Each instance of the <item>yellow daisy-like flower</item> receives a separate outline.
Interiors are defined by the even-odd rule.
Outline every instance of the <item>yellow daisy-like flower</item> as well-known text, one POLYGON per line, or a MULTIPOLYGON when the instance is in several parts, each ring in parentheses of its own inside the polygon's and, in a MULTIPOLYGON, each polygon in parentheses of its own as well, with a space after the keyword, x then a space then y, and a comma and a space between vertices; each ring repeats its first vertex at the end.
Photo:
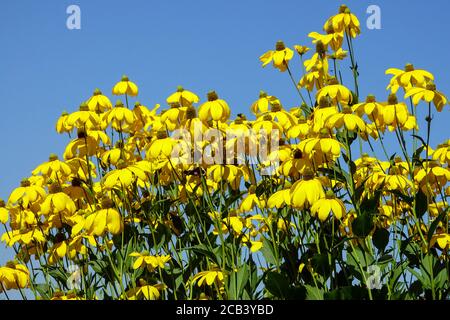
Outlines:
POLYGON ((116 187, 122 188, 122 187, 126 188, 139 179, 142 181, 147 181, 148 177, 142 169, 134 165, 128 166, 123 162, 119 161, 117 169, 111 171, 106 174, 103 178, 102 182, 105 187, 109 189, 116 187))
POLYGON ((300 151, 306 154, 311 158, 314 154, 314 152, 319 152, 325 155, 330 155, 333 157, 337 157, 340 155, 341 145, 338 141, 333 138, 327 133, 327 129, 323 129, 319 137, 310 138, 304 139, 306 140, 301 141, 298 147, 300 151))
POLYGON ((430 246, 433 246, 436 242, 442 250, 448 250, 450 247, 450 234, 441 232, 443 233, 440 233, 433 235, 431 240, 430 242, 430 246))
POLYGON ((275 50, 270 50, 265 53, 260 57, 260 61, 263 62, 263 67, 264 67, 271 62, 273 62, 273 66, 278 69, 282 72, 286 71, 288 66, 288 62, 293 58, 294 52, 290 49, 285 47, 284 41, 277 41, 275 50))
POLYGON ((174 104, 178 104, 183 107, 187 107, 192 105, 194 103, 198 103, 199 101, 199 97, 195 94, 189 91, 184 89, 182 86, 178 86, 177 91, 169 96, 166 101, 169 105, 174 104))
POLYGON ((200 287, 205 283, 210 286, 211 286, 215 283, 217 283, 220 288, 223 285, 224 275, 222 271, 216 270, 212 270, 208 271, 203 271, 198 273, 193 277, 192 282, 197 282, 197 285, 200 287))
POLYGON ((333 102, 342 104, 347 105, 351 103, 353 98, 352 99, 352 94, 350 90, 344 86, 340 84, 337 79, 333 77, 328 81, 328 85, 322 88, 317 92, 316 96, 316 100, 319 101, 323 97, 330 97, 333 102))
POLYGON ((349 35, 354 38, 360 34, 360 23, 356 16, 352 14, 349 8, 345 5, 341 5, 339 9, 339 13, 329 18, 325 23, 323 27, 324 31, 328 29, 331 24, 335 32, 349 32, 349 35))
POLYGON ((366 127, 365 123, 359 116, 352 114, 352 109, 349 107, 344 107, 342 112, 332 115, 325 120, 327 128, 340 128, 344 125, 348 131, 365 131, 366 127))
POLYGON ((46 193, 44 189, 40 186, 35 185, 31 185, 30 181, 27 178, 21 181, 20 187, 16 188, 10 195, 8 200, 8 204, 13 205, 21 201, 23 207, 26 208, 30 204, 32 204, 41 201, 46 198, 46 193))
POLYGON ((405 68, 404 70, 393 68, 388 69, 385 73, 393 75, 387 88, 387 89, 391 89, 392 93, 396 93, 400 87, 404 88, 406 92, 414 86, 425 88, 427 83, 434 80, 434 76, 429 72, 425 70, 417 69, 416 70, 412 64, 406 64, 405 68))
POLYGON ((63 111, 61 115, 58 119, 55 127, 57 132, 58 133, 71 132, 73 128, 73 126, 68 125, 67 120, 69 115, 67 111, 63 111))
POLYGON ((365 114, 366 114, 371 121, 377 121, 377 119, 379 123, 380 117, 382 121, 382 112, 384 105, 380 103, 377 102, 375 96, 373 95, 368 95, 365 102, 353 105, 352 108, 353 112, 356 112, 360 117, 365 114))
POLYGON ((408 119, 409 115, 407 105, 403 102, 399 103, 396 94, 390 94, 387 102, 382 109, 383 123, 394 127, 399 126, 403 126, 408 119))
POLYGON ((98 115, 94 111, 89 111, 89 107, 86 103, 82 103, 79 108, 79 111, 74 112, 69 115, 66 121, 69 126, 77 128, 82 128, 86 130, 93 130, 99 128, 101 124, 101 121, 98 115))
POLYGON ((220 99, 215 91, 210 91, 207 95, 207 99, 208 101, 204 103, 200 106, 198 115, 201 120, 206 122, 212 119, 212 120, 216 121, 225 122, 230 116, 230 109, 226 101, 220 99))
POLYGON ((262 208, 266 205, 264 200, 259 198, 255 193, 256 189, 253 185, 249 189, 248 195, 243 200, 240 206, 240 211, 243 212, 248 212, 252 210, 256 205, 258 208, 262 208))
POLYGON ((130 254, 130 256, 135 257, 137 257, 133 265, 133 269, 145 268, 145 267, 151 272, 158 268, 164 268, 164 265, 171 259, 170 255, 165 255, 161 256, 159 255, 155 256, 151 256, 149 252, 144 252, 140 253, 136 252, 134 252, 130 254))
POLYGON ((0 199, 0 223, 5 224, 6 224, 9 218, 9 213, 7 209, 6 208, 5 209, 6 205, 4 201, 5 200, 0 199))
POLYGON ((254 102, 251 106, 251 110, 253 114, 258 115, 265 112, 269 111, 270 103, 270 99, 276 98, 277 97, 268 96, 266 92, 262 91, 260 91, 259 98, 258 100, 254 102))
POLYGON ((440 163, 445 164, 450 164, 450 139, 445 142, 445 143, 438 145, 437 149, 432 152, 432 156, 433 160, 439 160, 440 163))
POLYGON ((49 194, 41 205, 41 212, 46 215, 51 213, 55 214, 64 213, 68 215, 72 215, 76 210, 75 204, 71 198, 66 194, 62 190, 58 183, 54 183, 49 186, 49 194))
POLYGON ((120 213, 115 209, 108 206, 112 206, 112 201, 103 199, 102 202, 102 206, 104 209, 99 210, 93 213, 86 218, 84 226, 88 235, 102 236, 105 232, 109 232, 112 234, 118 234, 122 232, 123 228, 123 220, 120 213), (105 203, 108 202, 108 204, 105 203))
POLYGON ((108 97, 102 94, 102 93, 99 89, 95 89, 95 90, 92 96, 86 102, 89 109, 89 110, 97 113, 101 113, 112 108, 112 106, 111 102, 108 97))
POLYGON ((306 46, 298 45, 294 45, 294 48, 297 53, 301 56, 302 56, 310 50, 310 48, 306 46))
POLYGON ((130 96, 137 96, 138 92, 138 88, 136 84, 130 81, 128 77, 124 75, 121 80, 121 81, 116 84, 113 88, 112 93, 115 95, 122 95, 126 94, 130 96))
POLYGON ((324 221, 332 214, 333 217, 339 220, 345 216, 346 211, 345 207, 343 203, 340 199, 337 199, 332 191, 327 191, 326 197, 318 200, 312 205, 311 210, 312 215, 316 216, 322 221, 324 221))
POLYGON ((411 88, 407 91, 405 95, 405 99, 412 96, 413 105, 417 105, 421 99, 422 100, 428 102, 428 103, 433 102, 434 106, 435 106, 437 111, 441 112, 444 106, 449 102, 444 94, 436 90, 436 85, 432 83, 428 83, 425 88, 415 87, 411 88))
POLYGON ((290 189, 288 188, 289 189, 284 189, 276 192, 270 196, 268 200, 267 205, 269 208, 281 208, 285 206, 286 205, 290 205, 291 198, 290 195, 290 189))
POLYGON ((132 126, 135 120, 135 116, 133 112, 124 106, 122 102, 119 99, 116 103, 115 107, 104 114, 102 120, 106 125, 110 125, 116 130, 120 132, 128 132, 132 126))
POLYGON ((53 180, 64 177, 69 176, 72 172, 71 167, 66 163, 59 160, 57 154, 51 154, 49 157, 49 161, 41 164, 32 171, 32 175, 37 175, 42 174, 45 178, 49 178, 53 180))
POLYGON ((313 205, 317 201, 325 196, 323 188, 322 183, 314 174, 311 170, 305 170, 305 173, 303 175, 303 179, 297 181, 291 186, 290 191, 290 195, 291 197, 290 202, 292 206, 296 208, 301 209, 307 208, 313 205))
POLYGON ((4 266, 0 268, 0 293, 3 289, 7 290, 14 289, 23 289, 29 286, 30 279, 29 272, 26 266, 21 264, 17 264, 13 262, 9 262, 4 266))

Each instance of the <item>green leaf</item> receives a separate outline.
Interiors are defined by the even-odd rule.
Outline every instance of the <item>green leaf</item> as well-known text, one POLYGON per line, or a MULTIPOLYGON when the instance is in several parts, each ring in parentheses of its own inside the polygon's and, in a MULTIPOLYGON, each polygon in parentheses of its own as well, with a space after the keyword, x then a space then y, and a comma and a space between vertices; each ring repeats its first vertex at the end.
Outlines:
POLYGON ((373 223, 372 215, 365 213, 356 218, 352 223, 352 230, 355 235, 359 237, 367 237, 370 233, 373 228, 374 224, 373 223))
POLYGON ((427 197, 422 190, 419 189, 415 197, 416 204, 415 207, 416 214, 418 217, 422 217, 424 215, 428 208, 428 202, 427 197))
POLYGON ((289 282, 285 275, 275 272, 271 271, 267 272, 264 280, 265 288, 274 296, 278 298, 285 298, 287 293, 289 289, 289 282))
POLYGON ((270 264, 275 265, 277 264, 277 261, 274 249, 271 241, 266 238, 267 237, 262 237, 263 246, 262 247, 260 251, 261 251, 263 255, 266 260, 266 262, 270 264))
POLYGON ((372 237, 373 244, 374 244, 377 249, 383 252, 388 244, 389 242, 389 235, 390 235, 389 231, 383 228, 377 228, 372 237))
POLYGON ((307 289, 306 300, 324 300, 324 292, 323 290, 318 288, 318 287, 307 285, 305 285, 306 291, 307 289))

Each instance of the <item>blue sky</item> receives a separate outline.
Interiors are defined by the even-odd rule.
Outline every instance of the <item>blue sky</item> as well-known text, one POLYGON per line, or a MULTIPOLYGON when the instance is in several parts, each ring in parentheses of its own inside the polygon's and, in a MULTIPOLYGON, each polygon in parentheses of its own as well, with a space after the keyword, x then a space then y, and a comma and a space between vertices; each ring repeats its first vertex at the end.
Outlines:
MULTIPOLYGON (((227 101, 235 114, 242 112, 249 114, 249 108, 261 89, 277 96, 287 108, 300 103, 288 76, 270 67, 263 69, 257 57, 273 47, 280 38, 289 46, 296 44, 311 45, 307 34, 312 31, 322 32, 323 22, 331 15, 336 13, 341 1, 326 0, 314 1, 236 1, 208 1, 204 0, 188 1, 102 1, 98 0, 2 1, 0 13, 0 101, 1 117, 0 198, 7 199, 11 190, 52 152, 62 154, 68 139, 55 133, 54 125, 62 110, 74 111, 97 87, 111 97, 112 86, 126 73, 140 87, 138 101, 150 107, 157 103, 163 104, 168 95, 180 84, 204 98, 207 91, 214 89, 227 101), (81 30, 67 30, 66 25, 66 9, 71 3, 81 7, 81 30)), ((439 91, 450 94, 449 52, 450 44, 448 35, 450 2, 446 0, 436 1, 386 0, 358 1, 345 2, 360 19, 363 33, 354 43, 359 66, 361 95, 373 93, 383 100, 387 95, 385 88, 390 78, 383 73, 389 67, 402 68, 408 62, 434 73, 439 91), (371 3, 381 7, 381 30, 366 29, 367 8, 371 3)), ((450 112, 448 107, 433 120, 432 141, 434 145, 450 137, 448 126, 450 112)), ((0 264, 12 256, 0 246, 0 264)), ((300 75, 300 64, 297 58, 292 66, 297 79, 300 75)), ((350 73, 346 73, 344 79, 351 88, 350 73)), ((423 119, 419 119, 423 129, 423 119)))

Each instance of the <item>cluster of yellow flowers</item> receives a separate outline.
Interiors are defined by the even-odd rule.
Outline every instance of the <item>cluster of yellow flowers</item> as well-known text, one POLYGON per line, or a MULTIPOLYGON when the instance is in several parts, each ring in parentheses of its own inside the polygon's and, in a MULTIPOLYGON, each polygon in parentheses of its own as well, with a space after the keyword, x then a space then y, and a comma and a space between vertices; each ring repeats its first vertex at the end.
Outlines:
MULTIPOLYGON (((411 236, 427 234, 433 220, 448 211, 450 150, 450 139, 433 150, 425 138, 412 152, 404 141, 403 131, 418 131, 416 105, 423 101, 440 112, 448 105, 445 95, 437 90, 432 74, 407 63, 404 70, 390 69, 385 72, 392 76, 387 88, 390 92, 386 101, 379 101, 372 94, 360 103, 354 52, 350 50, 355 86, 353 91, 340 82, 337 71, 338 61, 345 59, 348 53, 342 47, 346 39, 351 50, 352 39, 360 34, 360 22, 344 5, 338 13, 326 21, 323 34, 313 32, 309 34, 315 47, 315 53, 303 63, 305 73, 296 86, 302 103, 287 110, 276 96, 262 92, 250 108, 256 120, 249 120, 242 113, 232 120, 229 105, 214 91, 208 92, 206 101, 202 103, 196 94, 180 87, 167 98, 168 109, 162 110, 158 104, 152 110, 138 102, 131 106, 128 99, 138 95, 138 86, 125 76, 112 89, 112 94, 124 97, 125 103, 119 100, 114 104, 98 89, 73 113, 64 112, 57 121, 56 132, 68 134, 71 139, 60 160, 54 153, 14 190, 6 203, 0 201, 0 221, 10 228, 0 239, 17 250, 16 262, 0 268, 0 289, 25 288, 31 281, 25 265, 32 257, 47 268, 63 266, 69 262, 80 263, 121 252, 121 259, 134 258, 129 271, 113 264, 112 268, 122 283, 123 273, 131 272, 130 284, 120 286, 122 299, 158 299, 170 286, 161 274, 164 268, 185 267, 177 242, 187 227, 198 244, 210 241, 208 245, 222 247, 214 241, 237 243, 249 248, 249 254, 256 254, 264 248, 265 239, 271 239, 275 248, 280 239, 291 234, 301 236, 301 220, 310 215, 318 227, 337 223, 336 236, 355 237, 353 222, 364 213, 364 201, 376 198, 371 234, 378 228, 388 228, 400 220, 407 224, 411 236), (404 158, 387 156, 386 162, 363 152, 355 158, 353 141, 381 144, 386 153, 382 138, 387 132, 395 132, 404 158), (251 161, 250 149, 269 145, 274 142, 260 134, 251 133, 279 131, 278 146, 256 164, 251 161), (232 163, 211 163, 206 156, 193 163, 183 160, 197 153, 216 155, 231 154, 232 163), (417 192, 424 195, 429 220, 418 220, 417 192), (175 241, 175 245, 163 247, 154 236, 161 226, 171 231, 166 242, 175 241), (189 227, 193 220, 216 238, 201 241, 197 226, 189 227), (243 154, 236 153, 239 138, 246 142, 243 154), (270 176, 261 174, 277 160, 278 164, 270 176), (411 109, 398 97, 400 88, 404 91, 403 98, 411 100, 411 109), (143 278, 144 271, 154 275, 150 284, 143 278), (227 139, 226 130, 232 130, 238 138, 227 139), (190 144, 188 154, 179 146, 183 144, 190 144), (174 136, 181 129, 190 136, 174 136), (214 130, 220 134, 207 139, 214 130), (334 65, 334 74, 330 74, 330 64, 334 65), (302 91, 311 99, 308 104, 302 91)), ((289 66, 296 51, 301 58, 311 49, 297 44, 292 51, 280 40, 272 50, 259 57, 264 67, 270 63, 282 72, 287 71, 292 76, 289 66)), ((227 274, 224 257, 219 263, 207 263, 206 269, 195 269, 187 283, 217 287, 222 294, 227 274)), ((447 219, 440 220, 430 241, 425 241, 425 251, 437 244, 446 256, 450 245, 447 219)), ((54 299, 68 298, 58 291, 53 294, 54 299)))

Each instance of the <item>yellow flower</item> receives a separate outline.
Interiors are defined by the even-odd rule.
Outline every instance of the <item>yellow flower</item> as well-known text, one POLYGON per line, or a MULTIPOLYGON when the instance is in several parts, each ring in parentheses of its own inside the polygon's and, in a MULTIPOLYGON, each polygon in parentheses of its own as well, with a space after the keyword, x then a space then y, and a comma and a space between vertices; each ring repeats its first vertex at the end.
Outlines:
POLYGON ((251 111, 256 115, 267 112, 269 110, 270 100, 272 98, 276 98, 274 97, 268 96, 266 92, 262 91, 260 91, 259 98, 258 100, 254 102, 251 106, 251 111))
POLYGON ((123 228, 123 222, 122 218, 120 214, 117 210, 113 208, 107 206, 112 206, 112 200, 107 201, 102 199, 102 205, 103 209, 97 211, 88 216, 85 221, 84 227, 88 235, 92 235, 101 236, 106 232, 110 232, 112 234, 118 234, 122 232, 123 228), (105 202, 110 202, 106 206, 105 202))
POLYGON ((255 193, 256 189, 253 185, 249 189, 247 197, 244 198, 240 206, 240 211, 243 212, 248 212, 252 210, 256 205, 258 208, 262 208, 266 205, 265 204, 264 200, 259 198, 255 193))
POLYGON ((294 45, 294 48, 297 53, 301 56, 302 56, 307 52, 311 49, 310 48, 305 46, 299 45, 294 45))
POLYGON ((445 142, 445 143, 438 145, 437 149, 432 153, 432 156, 433 160, 438 160, 443 164, 450 164, 450 139, 445 142))
POLYGON ((43 200, 46 196, 45 190, 41 187, 36 185, 31 185, 29 179, 25 179, 21 181, 21 186, 15 189, 11 194, 8 200, 9 204, 13 205, 21 201, 22 207, 27 208, 29 204, 32 204, 43 200))
POLYGON ((276 44, 276 50, 270 50, 261 56, 260 57, 260 61, 263 62, 263 67, 264 67, 271 62, 273 62, 273 66, 283 72, 287 70, 289 60, 293 59, 294 52, 290 49, 285 47, 284 41, 278 41, 276 44))
POLYGON ((131 253, 130 256, 135 257, 137 257, 133 265, 133 269, 145 268, 145 267, 151 272, 158 268, 164 268, 165 263, 166 263, 171 259, 170 255, 157 256, 153 256, 148 252, 145 251, 141 253, 135 252, 131 253))
POLYGON ((366 114, 370 120, 375 121, 383 120, 382 117, 383 104, 377 102, 375 96, 373 95, 368 95, 365 102, 353 105, 352 108, 353 112, 356 112, 360 117, 364 114, 366 114))
POLYGON ((165 285, 161 284, 149 285, 145 280, 141 279, 139 279, 139 286, 131 289, 126 292, 127 299, 130 300, 142 299, 142 298, 146 300, 156 300, 160 298, 160 291, 166 289, 165 285))
POLYGON ((341 145, 338 141, 334 139, 326 132, 326 129, 321 132, 319 137, 308 138, 300 142, 299 146, 299 150, 304 153, 311 157, 313 156, 313 151, 318 152, 325 155, 330 155, 333 157, 338 157, 340 154, 341 145))
POLYGON ((352 94, 350 90, 344 86, 338 83, 338 81, 336 78, 332 78, 328 81, 328 85, 322 88, 317 92, 316 96, 316 100, 319 101, 323 97, 327 97, 327 96, 331 98, 333 102, 342 104, 347 105, 351 103, 353 98, 352 99, 352 94))
POLYGON ((77 138, 73 140, 67 145, 65 150, 63 156, 66 161, 70 160, 78 156, 78 158, 84 158, 86 155, 90 157, 96 154, 98 147, 98 141, 91 136, 83 130, 78 130, 77 134, 77 138))
POLYGON ((440 233, 433 235, 431 240, 430 242, 430 246, 433 246, 436 242, 442 250, 448 250, 450 247, 450 234, 446 233, 440 233))
POLYGON ((116 103, 115 107, 110 110, 104 114, 102 120, 106 125, 110 125, 116 130, 120 132, 129 132, 133 125, 135 120, 135 117, 133 112, 127 108, 125 108, 122 102, 119 99, 116 103))
POLYGON ((360 23, 356 16, 352 14, 349 8, 345 5, 341 5, 339 9, 339 13, 329 18, 325 23, 323 29, 327 30, 331 24, 335 32, 349 32, 349 35, 354 38, 360 34, 360 23))
POLYGON ((344 125, 348 131, 366 131, 366 126, 363 120, 359 116, 352 114, 352 109, 349 107, 344 107, 342 112, 330 116, 325 120, 327 128, 340 128, 344 125))
POLYGON ((87 101, 87 105, 90 111, 96 112, 97 113, 101 113, 112 108, 112 105, 109 99, 109 98, 102 94, 102 93, 99 89, 95 89, 94 93, 93 94, 87 101))
POLYGON ((49 161, 41 164, 32 171, 32 174, 35 175, 42 174, 45 178, 49 178, 53 180, 69 176, 72 172, 71 167, 66 163, 59 160, 57 155, 51 154, 49 157, 49 161))
POLYGON ((193 93, 187 90, 186 90, 181 86, 179 86, 176 92, 170 95, 166 100, 169 105, 174 104, 178 104, 183 107, 187 107, 192 105, 194 103, 198 103, 199 101, 199 97, 193 93))
POLYGON ((404 70, 393 68, 388 69, 385 73, 393 75, 387 88, 387 89, 391 89, 392 93, 396 93, 400 87, 404 88, 406 92, 414 86, 424 88, 428 82, 434 80, 434 76, 429 72, 425 70, 417 69, 416 70, 412 64, 406 64, 405 68, 404 70))
POLYGON ((202 104, 199 109, 199 117, 201 120, 206 122, 210 120, 225 122, 230 116, 230 109, 225 100, 219 99, 217 94, 214 90, 207 93, 207 99, 208 101, 202 104))
POLYGON ((390 94, 388 100, 387 104, 382 108, 383 123, 394 127, 399 126, 403 126, 408 119, 409 113, 406 104, 402 102, 400 104, 395 94, 390 94))
POLYGON ((167 136, 166 130, 161 130, 157 132, 157 138, 151 142, 146 148, 146 155, 147 159, 155 159, 160 157, 170 159, 172 155, 174 148, 177 143, 178 142, 167 136))
POLYGON ((63 111, 61 115, 58 119, 56 125, 56 131, 59 133, 70 132, 73 128, 73 127, 67 124, 67 119, 69 115, 66 111, 63 111))
POLYGON ((342 52, 341 48, 344 37, 344 35, 343 31, 341 32, 334 32, 332 26, 326 29, 327 33, 326 35, 320 34, 316 32, 312 32, 308 34, 308 37, 313 38, 313 43, 315 44, 319 41, 321 41, 326 48, 329 45, 336 53, 340 48, 342 52))
POLYGON ((302 180, 297 181, 291 186, 290 191, 290 195, 291 197, 290 202, 293 207, 300 209, 308 208, 312 205, 318 200, 326 196, 325 195, 321 181, 317 177, 316 178, 311 170, 307 170, 304 174, 302 180))
POLYGON ((198 273, 193 277, 192 282, 196 282, 199 287, 203 285, 203 283, 205 283, 210 286, 211 286, 215 283, 220 287, 223 285, 224 275, 222 271, 216 270, 212 270, 208 271, 203 271, 198 273))
POLYGON ((80 104, 79 110, 69 115, 66 121, 69 126, 77 128, 82 128, 87 130, 91 130, 99 128, 101 121, 98 115, 94 111, 89 111, 89 107, 86 103, 80 104))
POLYGON ((115 95, 122 95, 126 94, 130 96, 137 96, 138 92, 138 88, 136 84, 130 81, 128 77, 124 75, 121 80, 121 81, 116 84, 113 88, 112 93, 115 95))
POLYGON ((318 200, 312 205, 311 210, 312 215, 318 217, 321 221, 325 221, 330 215, 330 213, 338 220, 345 216, 346 211, 345 207, 343 203, 340 199, 337 199, 332 191, 328 191, 326 194, 326 197, 318 200))
POLYGON ((286 205, 290 205, 291 198, 290 197, 290 189, 284 189, 279 191, 278 191, 271 195, 269 199, 267 204, 269 208, 280 208, 285 206, 286 205))
POLYGON ((417 105, 421 99, 429 103, 432 101, 438 112, 441 112, 443 108, 448 102, 446 96, 442 93, 436 90, 436 86, 432 83, 428 83, 425 88, 415 87, 408 90, 405 95, 405 99, 412 96, 413 105, 417 105))
POLYGON ((8 211, 5 207, 5 203, 1 198, 0 200, 0 223, 5 224, 6 224, 9 218, 9 213, 8 211))
POLYGON ((75 204, 71 198, 66 194, 62 192, 62 188, 56 183, 54 183, 49 186, 49 194, 41 205, 41 212, 46 215, 51 213, 56 214, 64 213, 68 215, 72 215, 76 210, 75 204))
POLYGON ((333 59, 342 60, 346 57, 348 52, 344 50, 341 48, 340 48, 337 50, 332 54, 329 56, 333 59))
POLYGON ((134 165, 127 166, 124 162, 119 161, 117 169, 110 171, 103 177, 102 182, 107 189, 111 189, 115 187, 122 188, 126 188, 137 180, 146 181, 148 180, 146 173, 140 168, 134 165))
POLYGON ((7 290, 14 289, 22 289, 28 287, 30 281, 29 272, 26 266, 21 264, 17 264, 13 262, 9 262, 4 266, 0 268, 0 293, 3 289, 7 290))

